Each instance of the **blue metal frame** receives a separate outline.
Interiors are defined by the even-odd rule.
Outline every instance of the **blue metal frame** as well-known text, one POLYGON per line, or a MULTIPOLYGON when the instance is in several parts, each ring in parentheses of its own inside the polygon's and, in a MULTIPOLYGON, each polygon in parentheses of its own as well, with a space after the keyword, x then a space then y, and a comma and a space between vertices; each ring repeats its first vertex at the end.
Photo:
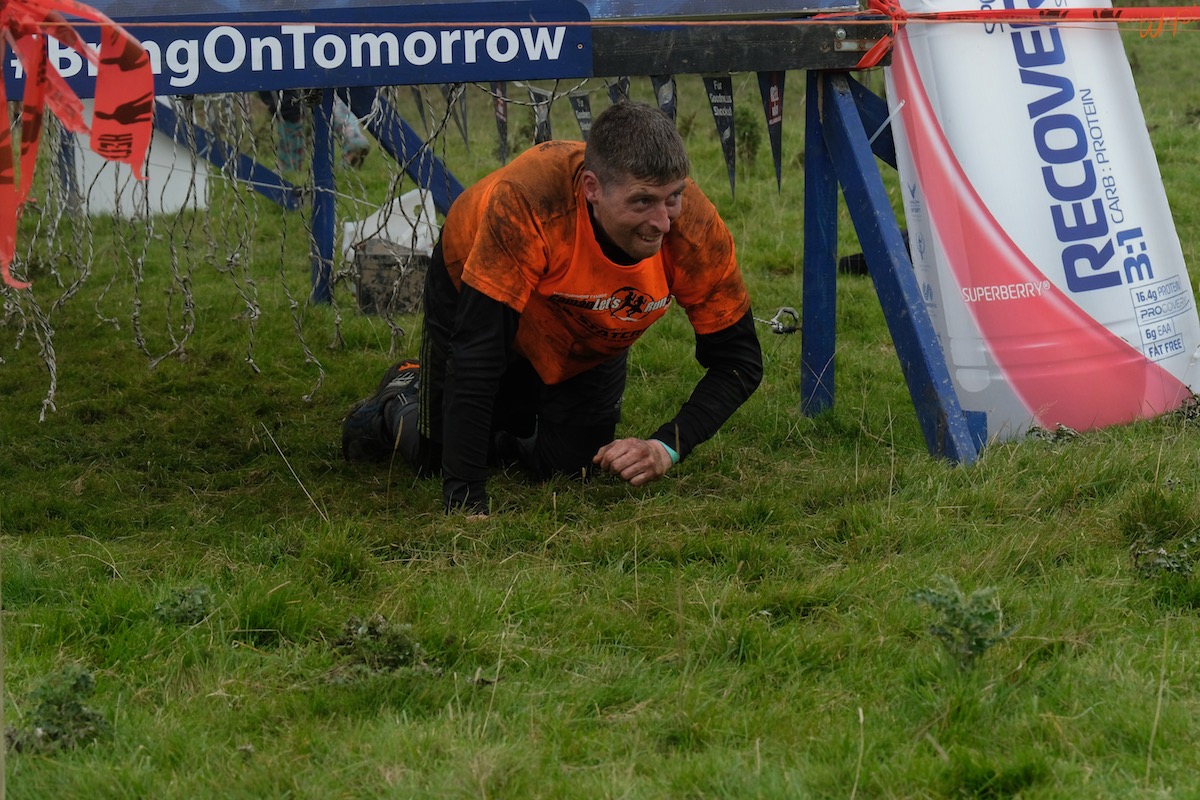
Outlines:
POLYGON ((322 101, 313 111, 314 138, 313 155, 313 173, 314 191, 312 215, 312 301, 320 303, 330 303, 332 299, 331 279, 336 228, 336 184, 334 176, 334 150, 332 143, 334 93, 326 90, 322 95, 322 101))
MULTIPOLYGON (((373 87, 356 87, 345 91, 351 111, 366 120, 367 127, 387 153, 398 162, 414 181, 431 192, 435 207, 444 214, 463 189, 462 184, 431 151, 427 145, 373 87)), ((311 298, 313 302, 328 303, 332 301, 331 277, 336 237, 336 184, 331 137, 334 90, 325 90, 313 116, 314 123, 311 298)), ((304 207, 301 189, 200 126, 185 123, 173 109, 161 103, 155 103, 155 123, 157 128, 217 167, 250 184, 254 190, 289 211, 298 211, 304 207)))
POLYGON ((983 414, 965 414, 959 403, 938 338, 922 298, 914 271, 864 127, 864 116, 881 125, 880 108, 847 72, 809 72, 805 174, 805 256, 803 294, 801 383, 803 411, 812 414, 833 406, 835 300, 836 186, 840 185, 867 262, 929 452, 959 463, 974 463, 983 442, 983 414))
MULTIPOLYGON (((985 415, 961 410, 936 333, 922 299, 910 258, 874 159, 896 165, 886 103, 843 71, 809 70, 807 80, 804 210, 804 279, 802 300, 800 389, 802 413, 814 415, 831 408, 834 401, 835 359, 837 209, 839 185, 862 245, 929 452, 957 463, 974 463, 985 440, 985 415), (869 142, 867 130, 877 134, 869 142)), ((353 113, 363 119, 380 144, 418 184, 432 191, 436 209, 445 214, 464 187, 386 100, 372 87, 356 87, 342 90, 353 113)), ((314 114, 314 194, 313 198, 312 301, 326 303, 332 300, 331 277, 334 251, 336 189, 330 131, 334 90, 326 90, 314 114)), ((221 169, 231 164, 237 177, 252 181, 258 190, 290 210, 301 207, 295 187, 246 156, 238 154, 203 129, 182 126, 171 110, 158 104, 159 126, 178 141, 191 145, 190 132, 198 151, 221 169)))
POLYGON ((204 158, 220 170, 227 171, 239 180, 247 181, 253 189, 287 210, 298 210, 303 206, 300 189, 248 156, 241 153, 204 128, 184 122, 172 108, 157 101, 154 105, 154 126, 183 146, 194 149, 198 156, 204 158))
MULTIPOLYGON (((847 73, 861 53, 885 34, 857 27, 858 40, 828 26, 800 27, 783 33, 784 40, 762 45, 762 29, 740 31, 741 56, 736 65, 725 65, 723 32, 691 33, 655 28, 596 29, 609 35, 594 55, 590 28, 562 29, 569 44, 560 62, 516 63, 504 67, 516 77, 608 76, 608 68, 628 73, 632 63, 682 51, 669 65, 655 60, 656 72, 703 72, 708 68, 755 70, 751 53, 772 61, 770 69, 807 68, 807 91, 804 208, 804 272, 800 384, 802 412, 814 415, 832 407, 834 401, 837 211, 839 185, 863 249, 930 454, 958 462, 975 462, 984 438, 984 415, 963 413, 875 159, 896 165, 886 105, 847 73)), ((330 130, 335 91, 346 97, 351 109, 414 181, 432 192, 435 206, 444 214, 464 187, 371 84, 380 82, 370 69, 342 73, 324 68, 298 84, 287 75, 228 76, 240 91, 305 85, 343 86, 323 89, 322 102, 314 112, 312 301, 330 303, 335 234, 336 187, 330 130)), ((300 209, 303 200, 294 186, 198 126, 182 124, 173 110, 156 103, 157 127, 224 170, 229 170, 287 209, 300 209)), ((436 8, 440 17, 469 18, 486 6, 496 18, 514 21, 537 19, 578 20, 602 16, 610 0, 589 0, 590 6, 541 0, 443 3, 427 0, 341 0, 342 4, 395 7, 406 18, 420 19, 436 8)), ((409 69, 394 77, 407 84, 476 79, 478 65, 446 63, 444 73, 409 69)), ((315 25, 345 18, 345 8, 306 10, 315 25)), ((638 13, 676 0, 618 0, 638 13)), ((838 0, 817 0, 804 8, 836 4, 838 0)), ((366 24, 373 15, 359 10, 357 22, 366 24)), ((278 22, 290 15, 272 12, 267 15, 278 22)), ((226 29, 221 35, 232 42, 238 35, 226 29)), ((231 13, 251 11, 233 3, 231 13)), ((441 60, 429 64, 441 70, 441 60)))
MULTIPOLYGON (((462 185, 399 114, 373 87, 355 87, 344 91, 352 113, 365 120, 369 131, 376 137, 382 147, 416 183, 430 191, 437 210, 444 214, 463 189, 462 185)), ((312 214, 312 302, 329 303, 333 300, 331 282, 336 226, 336 183, 333 166, 334 156, 331 137, 333 105, 336 92, 328 89, 322 92, 322 102, 314 111, 314 160, 313 164, 314 202, 312 214)))
POLYGON ((355 87, 346 91, 349 108, 357 117, 365 119, 369 131, 375 136, 384 150, 421 186, 429 190, 437 210, 445 215, 453 201, 463 192, 463 186, 439 158, 433 155, 430 147, 401 117, 395 108, 389 104, 377 90, 369 87, 355 87), (372 113, 377 106, 378 112, 372 113))
POLYGON ((811 71, 807 73, 804 196, 803 287, 801 310, 801 411, 812 416, 832 407, 834 401, 836 281, 837 209, 838 184, 821 120, 822 106, 819 95, 824 85, 824 73, 811 71))

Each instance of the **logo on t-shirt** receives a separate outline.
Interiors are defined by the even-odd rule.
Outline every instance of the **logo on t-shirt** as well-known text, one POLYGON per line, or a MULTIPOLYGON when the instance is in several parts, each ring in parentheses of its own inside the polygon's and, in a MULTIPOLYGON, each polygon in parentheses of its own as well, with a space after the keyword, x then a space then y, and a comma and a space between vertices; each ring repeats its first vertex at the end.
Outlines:
POLYGON ((641 320, 647 315, 666 307, 670 301, 670 296, 655 300, 634 287, 625 286, 615 291, 607 298, 598 299, 592 309, 598 311, 607 310, 612 317, 619 320, 629 322, 637 322, 641 320))
MULTIPOLYGON (((668 306, 671 300, 670 295, 656 300, 634 287, 626 286, 614 291, 609 295, 575 296, 556 293, 549 297, 551 301, 561 307, 580 310, 586 312, 607 312, 611 318, 625 322, 640 322, 646 317, 668 306)), ((578 314, 573 314, 578 318, 583 318, 578 314)))

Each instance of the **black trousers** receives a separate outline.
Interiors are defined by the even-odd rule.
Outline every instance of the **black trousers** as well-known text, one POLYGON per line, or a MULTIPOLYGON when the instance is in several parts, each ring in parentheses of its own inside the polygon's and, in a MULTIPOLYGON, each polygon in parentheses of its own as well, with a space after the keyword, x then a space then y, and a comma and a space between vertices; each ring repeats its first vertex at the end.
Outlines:
MULTIPOLYGON (((626 356, 625 352, 563 383, 545 384, 528 360, 508 347, 505 369, 493 404, 488 459, 492 465, 515 461, 540 480, 556 474, 581 475, 591 471, 594 453, 614 438, 626 381, 626 356)), ((445 366, 447 362, 458 294, 447 272, 439 243, 433 251, 425 286, 425 314, 421 352, 421 375, 416 428, 420 435, 412 460, 419 473, 434 474, 440 471, 444 431, 455 423, 442 412, 445 398, 445 366)))

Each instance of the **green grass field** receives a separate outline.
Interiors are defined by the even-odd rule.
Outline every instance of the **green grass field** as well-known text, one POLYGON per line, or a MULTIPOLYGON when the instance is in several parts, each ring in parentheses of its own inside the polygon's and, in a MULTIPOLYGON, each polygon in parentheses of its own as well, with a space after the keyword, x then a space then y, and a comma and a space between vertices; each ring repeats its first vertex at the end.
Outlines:
MULTIPOLYGON (((416 353, 419 319, 361 316, 341 283, 334 308, 306 306, 308 266, 304 228, 256 199, 218 197, 235 214, 162 222, 148 243, 95 221, 86 240, 66 220, 55 242, 21 242, 62 270, 63 289, 46 267, 32 274, 45 311, 87 263, 93 274, 52 317, 57 409, 37 421, 50 384, 30 306, 7 298, 0 322, 0 531, 7 795, 13 798, 1183 798, 1200 796, 1199 582, 1189 573, 1200 522, 1200 422, 1188 412, 1075 436, 992 444, 970 468, 929 457, 869 278, 839 277, 837 405, 816 419, 798 413, 800 338, 760 331, 767 370, 763 385, 720 434, 657 484, 636 490, 608 479, 530 485, 514 474, 493 479, 494 515, 481 523, 441 514, 439 484, 415 479, 406 468, 347 465, 340 457, 340 418, 396 356, 416 353), (253 256, 234 266, 210 254, 250 236, 253 256), (978 635, 953 652, 932 630, 978 635), (130 261, 146 249, 139 283, 130 261)), ((698 76, 681 77, 681 117, 699 180, 732 227, 759 317, 801 302, 803 74, 788 74, 783 189, 777 191, 764 128, 756 158, 741 164, 733 201, 698 76)), ((1200 38, 1184 27, 1173 37, 1125 39, 1187 260, 1200 246, 1200 38)), ((684 399, 698 377, 687 320, 674 311, 634 348, 622 434, 647 435, 684 399)), ((496 166, 485 95, 472 94, 470 153, 452 131, 441 152, 466 182, 496 166)), ((351 180, 381 199, 390 180, 377 152, 351 180)), ((734 101, 761 121, 755 77, 740 75, 734 101)), ((564 102, 556 108, 555 131, 577 134, 564 102)), ((844 216, 840 252, 858 248, 844 216)))

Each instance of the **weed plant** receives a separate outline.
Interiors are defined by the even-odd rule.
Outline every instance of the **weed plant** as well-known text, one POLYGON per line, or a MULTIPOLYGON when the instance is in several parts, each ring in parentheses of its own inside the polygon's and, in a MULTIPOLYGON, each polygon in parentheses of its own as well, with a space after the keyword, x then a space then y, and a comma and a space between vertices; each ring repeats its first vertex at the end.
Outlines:
MULTIPOLYGON (((530 485, 512 473, 494 478, 494 515, 481 523, 441 514, 438 483, 418 480, 402 465, 354 466, 340 459, 340 418, 395 357, 417 353, 418 319, 364 317, 339 283, 332 308, 303 303, 308 267, 304 229, 260 205, 254 256, 235 272, 160 243, 146 254, 140 311, 145 351, 131 326, 135 305, 119 242, 64 243, 64 265, 92 251, 95 273, 54 316, 58 409, 37 422, 49 376, 15 316, 0 324, 0 510, 6 718, 14 728, 37 724, 37 686, 74 664, 95 679, 85 705, 105 719, 106 735, 51 754, 9 751, 6 778, 10 798, 798 798, 1156 798, 1200 796, 1197 663, 1200 597, 1193 574, 1138 569, 1132 547, 1182 552, 1200 521, 1200 431, 1193 411, 1096 431, 990 444, 974 466, 955 466, 929 457, 869 278, 838 277, 836 406, 816 419, 798 413, 799 337, 761 333, 766 374, 762 387, 718 435, 658 483, 638 489, 604 478, 530 485), (939 577, 994 589, 1015 632, 961 671, 928 633, 929 608, 911 599, 939 577), (169 259, 189 259, 196 326, 182 357, 166 356, 182 310, 169 259), (251 321, 239 288, 254 280, 261 314, 251 321)), ((687 130, 696 176, 731 225, 759 317, 800 305, 804 75, 787 76, 782 190, 765 151, 740 164, 734 201, 698 76, 680 77, 680 127, 687 130)), ((1200 40, 1181 28, 1177 36, 1127 42, 1186 258, 1194 262, 1200 241, 1200 131, 1196 124, 1200 40)), ((647 435, 686 398, 699 373, 687 319, 673 311, 634 347, 621 435, 647 435)), ((472 94, 470 152, 452 129, 440 149, 465 182, 495 166, 486 94, 472 94)), ((758 108, 757 80, 751 74, 735 79, 735 103, 758 108)), ((564 102, 552 114, 559 136, 577 132, 564 102)), ((843 212, 838 252, 859 249, 843 212)), ((382 197, 386 179, 370 185, 374 152, 357 178, 382 197)), ((650 100, 649 81, 634 81, 634 97, 650 100)))
POLYGON ((5 730, 5 744, 12 752, 24 754, 50 754, 61 750, 82 747, 104 736, 110 728, 104 715, 85 704, 95 689, 94 674, 79 665, 68 665, 42 678, 40 684, 29 693, 24 704, 29 711, 23 723, 5 730))
POLYGON ((938 613, 938 621, 930 625, 929 631, 943 644, 946 651, 961 669, 969 669, 991 647, 1011 635, 1016 628, 1004 628, 1001 609, 993 588, 978 589, 968 594, 963 592, 955 581, 945 576, 938 576, 937 586, 922 589, 914 594, 914 599, 933 608, 938 613))

